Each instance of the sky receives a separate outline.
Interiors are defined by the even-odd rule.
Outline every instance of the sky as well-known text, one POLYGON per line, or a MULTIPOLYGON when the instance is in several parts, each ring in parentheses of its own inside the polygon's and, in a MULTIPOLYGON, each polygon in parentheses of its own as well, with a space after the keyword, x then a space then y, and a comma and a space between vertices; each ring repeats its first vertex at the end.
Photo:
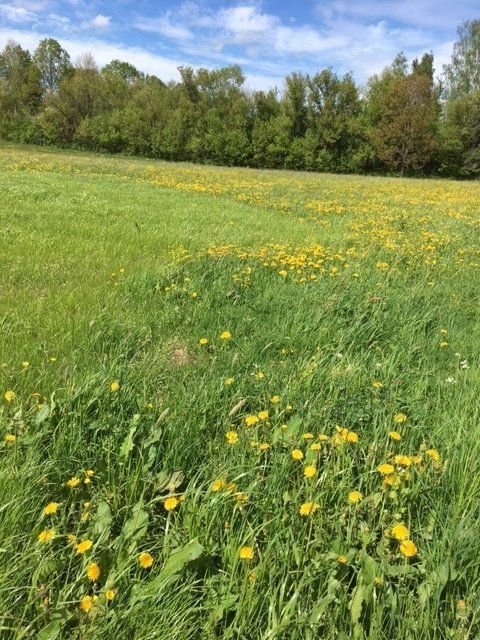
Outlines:
POLYGON ((101 66, 116 58, 130 62, 143 72, 156 75, 165 81, 179 78, 178 65, 210 68, 239 63, 246 76, 248 86, 253 89, 281 88, 285 75, 295 70, 311 74, 329 66, 340 74, 351 72, 361 85, 374 73, 380 72, 402 50, 409 59, 433 51, 437 73, 449 61, 458 25, 467 20, 480 18, 480 5, 478 0, 284 0, 231 1, 225 0, 0 0, 0 50, 10 38, 32 51, 43 37, 54 37, 67 49, 73 61, 82 53, 90 51, 101 66))

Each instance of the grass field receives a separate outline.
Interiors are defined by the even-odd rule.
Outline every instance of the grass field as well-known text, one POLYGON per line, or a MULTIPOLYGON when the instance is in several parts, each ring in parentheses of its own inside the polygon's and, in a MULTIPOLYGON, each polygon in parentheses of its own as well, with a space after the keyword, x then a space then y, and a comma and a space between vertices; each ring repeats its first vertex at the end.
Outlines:
POLYGON ((6 146, 0 146, 0 393, 0 495, 0 638, 5 639, 173 640, 472 639, 480 636, 480 184, 321 175, 191 166, 6 146))

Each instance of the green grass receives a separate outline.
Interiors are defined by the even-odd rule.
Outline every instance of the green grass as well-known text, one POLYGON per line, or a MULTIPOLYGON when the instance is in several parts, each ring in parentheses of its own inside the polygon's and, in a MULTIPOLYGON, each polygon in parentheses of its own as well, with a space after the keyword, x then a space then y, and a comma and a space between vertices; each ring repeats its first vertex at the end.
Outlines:
POLYGON ((220 169, 10 147, 0 148, 1 203, 0 392, 15 391, 16 398, 1 404, 0 638, 258 640, 477 638, 480 632, 479 440, 479 185, 220 169), (419 552, 405 559, 390 532, 395 523, 405 523, 419 552), (92 549, 80 556, 66 536, 92 540, 92 549), (379 464, 394 463, 393 486, 383 486, 379 464), (358 435, 358 442, 334 442, 338 426, 358 435), (92 561, 100 566, 100 579, 90 584, 85 572, 92 561), (142 551, 154 556, 152 569, 140 569, 137 558, 142 551), (244 419, 267 409, 268 419, 248 428, 244 419), (393 458, 399 454, 423 458, 407 468, 393 458), (51 543, 38 543, 38 534, 48 528, 57 532, 51 543), (319 506, 310 517, 301 516, 298 509, 308 501, 319 506), (88 614, 79 609, 84 596, 98 596, 88 614), (43 518, 42 509, 50 502, 60 503, 56 514, 43 518), (164 508, 169 495, 183 499, 171 512, 164 508), (356 490, 364 497, 356 506, 348 503, 348 493, 356 490), (238 557, 242 546, 252 547, 253 560, 238 557), (225 433, 236 431, 239 443, 229 446, 225 433), (314 479, 303 478, 307 465, 317 468, 314 479), (78 476, 81 486, 69 490, 66 481, 78 476), (293 448, 304 452, 302 461, 292 459, 293 448), (389 439, 391 430, 402 434, 399 443, 389 439), (82 483, 89 469, 95 472, 90 484, 82 483), (108 588, 116 593, 112 603, 104 599, 108 588), (438 450, 439 463, 427 455, 428 450, 438 450))

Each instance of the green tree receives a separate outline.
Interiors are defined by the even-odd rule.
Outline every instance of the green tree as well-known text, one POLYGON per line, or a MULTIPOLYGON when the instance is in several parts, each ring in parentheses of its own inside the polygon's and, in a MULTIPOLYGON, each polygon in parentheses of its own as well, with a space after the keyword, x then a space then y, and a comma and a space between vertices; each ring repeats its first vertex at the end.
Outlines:
POLYGON ((45 96, 54 93, 58 90, 59 83, 64 76, 72 70, 72 66, 70 61, 70 57, 67 51, 61 47, 57 40, 51 38, 47 38, 40 41, 38 46, 33 55, 33 61, 39 72, 41 85, 45 96))
POLYGON ((444 66, 444 74, 447 98, 453 99, 476 93, 480 90, 480 20, 474 20, 463 23, 457 30, 459 40, 455 43, 452 58, 450 63, 444 66))

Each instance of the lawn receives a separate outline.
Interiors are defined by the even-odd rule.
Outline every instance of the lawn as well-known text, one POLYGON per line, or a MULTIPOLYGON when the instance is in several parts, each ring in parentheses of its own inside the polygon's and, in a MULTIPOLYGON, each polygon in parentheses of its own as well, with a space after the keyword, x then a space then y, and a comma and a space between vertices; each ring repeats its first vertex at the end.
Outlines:
POLYGON ((11 639, 263 640, 477 638, 480 633, 480 408, 480 183, 311 174, 208 167, 4 145, 0 147, 0 272, 0 459, 0 638, 11 639))

